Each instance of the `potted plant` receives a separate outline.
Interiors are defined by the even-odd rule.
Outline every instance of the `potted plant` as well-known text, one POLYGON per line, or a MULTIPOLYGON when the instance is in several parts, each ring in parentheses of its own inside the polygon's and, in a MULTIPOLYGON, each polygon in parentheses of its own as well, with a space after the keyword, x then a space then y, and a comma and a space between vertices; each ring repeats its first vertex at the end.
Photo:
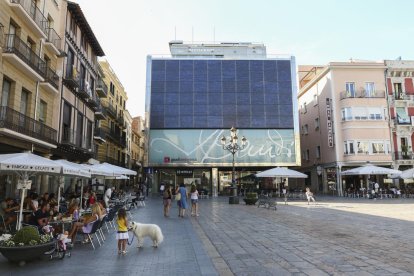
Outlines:
POLYGON ((257 193, 253 192, 248 192, 243 200, 245 201, 246 205, 255 205, 258 200, 258 196, 257 193))
POLYGON ((54 246, 55 242, 50 235, 40 235, 36 227, 27 226, 19 230, 15 235, 5 234, 0 237, 0 253, 11 262, 17 262, 21 265, 24 265, 26 261, 32 260, 38 258, 48 251, 54 246))

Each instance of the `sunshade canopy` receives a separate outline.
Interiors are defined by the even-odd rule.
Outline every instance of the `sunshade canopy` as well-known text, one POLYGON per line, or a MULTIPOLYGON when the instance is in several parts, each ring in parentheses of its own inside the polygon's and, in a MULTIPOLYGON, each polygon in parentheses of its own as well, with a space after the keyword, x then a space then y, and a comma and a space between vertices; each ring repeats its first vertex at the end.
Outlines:
POLYGON ((76 176, 80 177, 89 178, 91 177, 91 173, 85 168, 82 165, 78 164, 65 160, 56 160, 54 161, 61 165, 62 165, 62 174, 65 175, 76 176))
POLYGON ((131 170, 117 166, 107 163, 103 163, 101 164, 91 165, 91 167, 101 170, 102 170, 111 174, 111 176, 131 175, 135 175, 138 173, 135 171, 131 170))
POLYGON ((397 175, 401 174, 401 171, 393 169, 386 168, 372 165, 366 165, 364 166, 363 166, 348 170, 341 173, 343 175, 384 175, 393 174, 397 175))
POLYGON ((277 168, 270 169, 256 174, 256 177, 273 177, 292 178, 305 178, 309 177, 307 175, 294 170, 289 169, 280 167, 275 167, 277 168))
POLYGON ((4 154, 0 155, 0 171, 9 171, 18 173, 25 172, 40 173, 53 174, 57 174, 61 172, 62 166, 54 161, 37 155, 32 153, 15 153, 13 154, 4 154))

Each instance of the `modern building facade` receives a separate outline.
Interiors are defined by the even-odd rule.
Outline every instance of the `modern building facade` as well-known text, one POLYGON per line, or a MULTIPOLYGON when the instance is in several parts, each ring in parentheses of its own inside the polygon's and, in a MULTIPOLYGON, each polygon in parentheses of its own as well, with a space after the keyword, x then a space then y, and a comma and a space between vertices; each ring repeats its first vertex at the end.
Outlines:
MULTIPOLYGON (((13 153, 25 151, 32 151, 43 156, 48 157, 58 144, 60 84, 59 70, 63 61, 61 57, 62 49, 63 25, 63 15, 65 11, 64 3, 58 5, 55 1, 45 0, 38 1, 18 0, 0 1, 0 153, 13 153)), ((1 175, 0 180, 0 195, 15 196, 17 177, 1 175)), ((48 187, 49 177, 45 176, 34 178, 32 188, 42 192, 48 187)))
POLYGON ((99 61, 104 76, 102 85, 108 87, 108 91, 107 96, 101 99, 102 106, 106 114, 105 118, 96 123, 95 126, 99 131, 103 142, 97 146, 97 153, 96 157, 99 161, 121 166, 125 167, 127 164, 127 136, 124 115, 126 108, 127 94, 122 84, 108 62, 106 61, 99 61))
MULTIPOLYGON (((383 62, 352 62, 332 62, 325 66, 299 66, 300 90, 298 98, 299 106, 299 115, 301 130, 302 171, 310 177, 305 180, 305 184, 315 191, 327 193, 334 188, 340 195, 352 186, 355 190, 364 186, 365 179, 358 177, 341 178, 341 172, 370 162, 371 164, 389 167, 393 165, 391 142, 391 135, 388 122, 389 116, 387 104, 385 80, 384 76, 386 67, 383 62)), ((376 181, 383 183, 383 179, 379 177, 376 181)))
POLYGON ((214 194, 225 193, 231 177, 232 156, 221 147, 220 140, 223 135, 228 136, 230 127, 237 127, 239 137, 244 136, 249 140, 247 146, 236 155, 236 163, 238 178, 272 166, 300 166, 298 135, 299 131, 296 109, 296 69, 294 56, 267 58, 264 44, 241 43, 187 44, 180 41, 171 41, 170 45, 171 57, 167 58, 163 57, 149 56, 147 60, 147 91, 146 104, 148 136, 148 164, 147 172, 152 172, 152 189, 156 191, 160 183, 176 185, 182 183, 190 184, 195 183, 199 185, 198 189, 214 194))

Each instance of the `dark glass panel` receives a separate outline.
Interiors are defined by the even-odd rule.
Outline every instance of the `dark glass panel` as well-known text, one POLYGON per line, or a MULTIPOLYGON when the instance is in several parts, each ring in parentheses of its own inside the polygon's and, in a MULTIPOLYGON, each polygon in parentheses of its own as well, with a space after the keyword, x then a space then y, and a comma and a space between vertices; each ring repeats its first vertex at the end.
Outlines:
POLYGON ((207 61, 205 60, 195 60, 194 63, 194 81, 208 82, 207 81, 207 61))
POLYGON ((166 63, 166 80, 169 81, 178 81, 179 79, 179 61, 177 60, 167 60, 166 63))
POLYGON ((235 61, 229 60, 223 60, 222 63, 222 70, 223 76, 222 74, 223 81, 235 81, 235 72, 236 74, 235 65, 235 61))

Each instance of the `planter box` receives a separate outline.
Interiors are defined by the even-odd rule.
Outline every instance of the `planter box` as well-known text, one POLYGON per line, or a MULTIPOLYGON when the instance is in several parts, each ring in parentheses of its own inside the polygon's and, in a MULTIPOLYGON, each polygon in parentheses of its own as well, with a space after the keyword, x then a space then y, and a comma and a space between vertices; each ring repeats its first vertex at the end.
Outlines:
POLYGON ((54 247, 56 241, 52 241, 47 243, 38 245, 30 246, 12 247, 8 247, 0 246, 0 253, 11 262, 15 262, 28 261, 36 259, 41 257, 44 253, 48 251, 54 247))

